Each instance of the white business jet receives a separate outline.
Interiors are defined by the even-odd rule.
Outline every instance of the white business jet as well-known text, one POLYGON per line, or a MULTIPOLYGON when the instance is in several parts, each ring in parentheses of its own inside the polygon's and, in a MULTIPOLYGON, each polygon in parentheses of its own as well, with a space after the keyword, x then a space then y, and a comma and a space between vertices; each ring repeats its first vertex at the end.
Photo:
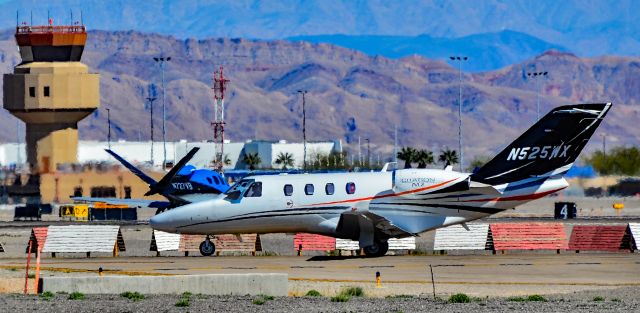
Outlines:
POLYGON ((186 234, 205 234, 208 238, 199 245, 202 255, 212 255, 216 249, 208 236, 219 234, 262 233, 283 233, 304 232, 357 240, 367 256, 382 256, 388 251, 387 239, 415 236, 423 232, 455 224, 462 224, 466 229, 466 222, 482 218, 562 190, 569 185, 563 176, 570 168, 611 107, 611 103, 570 105, 555 108, 479 170, 472 174, 453 171, 449 166, 446 170, 426 169, 404 169, 378 172, 305 174, 266 176, 250 176, 238 182, 226 192, 210 200, 184 205, 152 217, 149 223, 153 229, 186 234))

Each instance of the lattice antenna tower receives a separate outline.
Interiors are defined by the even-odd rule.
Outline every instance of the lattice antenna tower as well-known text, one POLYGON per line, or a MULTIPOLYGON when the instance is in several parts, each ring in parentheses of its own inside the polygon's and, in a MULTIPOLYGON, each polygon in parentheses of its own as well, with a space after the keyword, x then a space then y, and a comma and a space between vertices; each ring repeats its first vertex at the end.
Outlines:
POLYGON ((223 67, 221 65, 220 69, 215 71, 213 77, 214 103, 215 103, 214 114, 214 121, 211 123, 214 131, 215 155, 215 166, 221 173, 224 163, 224 131, 225 125, 224 114, 225 110, 224 103, 224 98, 227 84, 230 80, 224 77, 223 67))

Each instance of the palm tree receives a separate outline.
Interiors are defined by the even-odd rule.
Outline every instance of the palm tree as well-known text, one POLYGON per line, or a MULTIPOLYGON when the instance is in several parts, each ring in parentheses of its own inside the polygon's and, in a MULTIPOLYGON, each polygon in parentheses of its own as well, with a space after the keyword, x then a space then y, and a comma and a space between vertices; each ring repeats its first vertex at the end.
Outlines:
POLYGON ((231 161, 228 154, 225 154, 223 158, 223 164, 226 165, 230 165, 231 163, 231 161))
POLYGON ((249 166, 249 170, 255 170, 256 165, 260 164, 262 161, 258 153, 248 154, 245 151, 243 158, 243 162, 249 166))
POLYGON ((405 163, 404 169, 405 168, 412 168, 411 163, 415 161, 417 150, 411 147, 403 147, 397 154, 397 158, 404 161, 405 163))
POLYGON ((457 164, 459 162, 457 152, 456 150, 452 150, 448 148, 446 148, 442 150, 439 156, 439 162, 443 162, 445 165, 445 167, 449 165, 457 164))
POLYGON ((276 164, 281 165, 283 170, 287 170, 287 166, 288 166, 292 167, 294 164, 294 160, 293 155, 287 152, 280 152, 277 156, 276 160, 275 161, 276 164))
POLYGON ((426 168, 428 164, 433 164, 434 162, 434 157, 432 152, 427 150, 422 149, 424 150, 419 150, 416 152, 416 156, 415 160, 418 164, 418 168, 426 168))

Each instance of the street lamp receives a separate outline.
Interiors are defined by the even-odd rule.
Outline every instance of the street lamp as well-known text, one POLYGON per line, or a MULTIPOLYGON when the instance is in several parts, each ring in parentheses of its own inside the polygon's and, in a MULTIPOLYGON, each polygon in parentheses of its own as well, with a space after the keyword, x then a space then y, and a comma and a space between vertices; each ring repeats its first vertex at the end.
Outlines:
POLYGON ((460 162, 460 171, 463 172, 463 163, 464 163, 463 159, 462 136, 462 114, 461 116, 462 110, 462 63, 467 61, 469 57, 463 56, 450 56, 450 60, 458 62, 459 66, 459 103, 458 101, 459 107, 459 140, 460 162))
POLYGON ((108 120, 108 149, 111 150, 111 128, 110 113, 110 109, 108 108, 106 108, 108 120))
POLYGON ((150 129, 151 147, 150 156, 151 166, 155 165, 154 164, 154 137, 153 116, 153 101, 155 101, 156 100, 155 85, 151 84, 150 86, 149 84, 148 91, 149 95, 146 99, 150 104, 150 129))
POLYGON ((371 159, 370 158, 370 139, 368 138, 365 139, 367 143, 367 167, 370 168, 371 159))
POLYGON ((165 125, 166 121, 166 98, 164 70, 165 70, 166 62, 170 61, 172 57, 166 57, 160 56, 162 57, 155 57, 153 58, 155 62, 159 63, 161 71, 162 81, 162 127, 163 149, 163 162, 162 167, 165 169, 167 152, 166 151, 166 129, 165 125))
POLYGON ((536 83, 536 88, 537 108, 537 120, 541 119, 540 118, 540 93, 539 82, 540 78, 546 78, 548 74, 548 72, 544 71, 546 72, 529 72, 528 71, 527 76, 534 79, 536 83))
POLYGON ((301 94, 302 94, 302 98, 303 102, 302 101, 303 117, 303 123, 302 127, 303 133, 303 170, 306 170, 306 161, 307 155, 306 140, 306 111, 305 104, 306 100, 305 99, 305 95, 309 92, 306 90, 298 90, 297 92, 301 94))

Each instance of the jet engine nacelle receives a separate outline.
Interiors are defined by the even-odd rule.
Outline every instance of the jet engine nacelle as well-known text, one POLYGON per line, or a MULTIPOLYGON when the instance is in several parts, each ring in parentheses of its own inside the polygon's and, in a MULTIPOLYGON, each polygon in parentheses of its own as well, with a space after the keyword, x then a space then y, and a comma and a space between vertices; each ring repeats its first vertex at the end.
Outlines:
POLYGON ((469 189, 469 183, 468 174, 451 171, 428 169, 402 169, 393 172, 393 192, 398 193, 408 192, 402 196, 413 197, 419 194, 429 193, 446 188, 448 188, 452 191, 461 191, 469 189), (409 193, 409 191, 421 190, 419 192, 413 193, 409 193))

